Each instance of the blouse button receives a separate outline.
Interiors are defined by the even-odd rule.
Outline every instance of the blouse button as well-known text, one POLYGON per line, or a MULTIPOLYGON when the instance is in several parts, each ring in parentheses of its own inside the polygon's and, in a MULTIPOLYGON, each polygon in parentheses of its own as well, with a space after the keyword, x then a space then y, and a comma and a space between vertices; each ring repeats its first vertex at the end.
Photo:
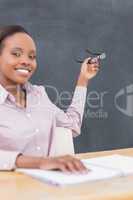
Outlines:
POLYGON ((39 131, 39 129, 36 129, 35 132, 38 133, 39 131))
POLYGON ((42 149, 40 148, 42 147, 38 146, 35 148, 39 151, 42 149))
POLYGON ((30 113, 29 113, 27 113, 27 117, 29 117, 30 119, 31 115, 30 113))

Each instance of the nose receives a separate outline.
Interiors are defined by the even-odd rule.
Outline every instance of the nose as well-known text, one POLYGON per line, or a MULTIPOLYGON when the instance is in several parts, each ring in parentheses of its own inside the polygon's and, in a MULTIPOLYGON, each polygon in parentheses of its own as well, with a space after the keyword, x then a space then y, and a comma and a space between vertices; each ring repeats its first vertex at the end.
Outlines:
POLYGON ((27 57, 29 56, 23 56, 22 58, 21 56, 20 64, 23 65, 30 66, 31 64, 31 60, 27 57))

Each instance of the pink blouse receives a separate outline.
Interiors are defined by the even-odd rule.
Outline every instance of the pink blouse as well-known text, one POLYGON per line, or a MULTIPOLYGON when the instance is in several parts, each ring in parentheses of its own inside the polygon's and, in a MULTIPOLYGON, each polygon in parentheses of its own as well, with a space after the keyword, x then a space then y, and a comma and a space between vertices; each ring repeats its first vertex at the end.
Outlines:
POLYGON ((17 155, 21 153, 24 155, 37 156, 51 156, 52 148, 54 148, 54 145, 52 145, 54 138, 54 132, 56 126, 71 128, 73 132, 73 136, 79 136, 80 132, 86 97, 87 87, 76 87, 71 104, 65 112, 52 103, 48 97, 44 87, 42 86, 33 85, 28 82, 25 86, 27 97, 26 108, 21 107, 16 104, 14 96, 10 94, 7 90, 0 85, 0 170, 10 170, 14 168, 17 155))

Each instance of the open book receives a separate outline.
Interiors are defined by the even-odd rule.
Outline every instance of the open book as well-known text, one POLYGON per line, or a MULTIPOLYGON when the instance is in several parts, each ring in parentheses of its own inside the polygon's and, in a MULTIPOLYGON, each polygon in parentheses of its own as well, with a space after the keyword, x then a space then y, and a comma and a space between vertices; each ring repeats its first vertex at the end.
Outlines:
POLYGON ((69 174, 59 171, 49 170, 29 169, 24 169, 20 168, 15 171, 21 172, 30 176, 36 178, 45 182, 51 183, 55 185, 66 185, 79 183, 87 181, 93 181, 107 179, 118 176, 125 176, 130 174, 133 173, 133 157, 124 156, 115 154, 116 155, 112 155, 94 158, 88 159, 83 159, 82 161, 88 169, 90 169, 87 174, 69 174))

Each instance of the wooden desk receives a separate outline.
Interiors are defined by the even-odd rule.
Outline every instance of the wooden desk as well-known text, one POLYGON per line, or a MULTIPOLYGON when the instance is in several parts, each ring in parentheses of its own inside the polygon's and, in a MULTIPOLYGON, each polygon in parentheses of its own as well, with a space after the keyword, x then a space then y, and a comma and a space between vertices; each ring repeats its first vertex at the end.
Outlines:
MULTIPOLYGON (((52 186, 49 185, 38 181, 27 176, 19 173, 13 172, 0 172, 0 199, 5 200, 117 200, 133 200, 133 176, 115 178, 107 180, 86 183, 69 186, 60 187, 52 186)), ((133 156, 133 148, 128 148, 130 149, 125 149, 109 151, 105 151, 93 153, 78 154, 77 157, 84 158, 94 157, 99 156, 108 155, 118 153, 124 155, 129 155, 133 156)))

